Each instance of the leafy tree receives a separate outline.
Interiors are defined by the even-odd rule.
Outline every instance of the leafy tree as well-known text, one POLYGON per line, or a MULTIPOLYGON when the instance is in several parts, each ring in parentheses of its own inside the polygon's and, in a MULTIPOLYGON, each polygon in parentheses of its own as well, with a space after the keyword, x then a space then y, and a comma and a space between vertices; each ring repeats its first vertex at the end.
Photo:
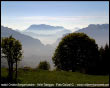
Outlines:
POLYGON ((70 71, 68 70, 76 71, 77 71, 77 70, 82 72, 83 69, 85 71, 83 72, 89 73, 94 72, 95 69, 93 68, 96 67, 96 63, 98 62, 99 55, 97 43, 96 45, 95 40, 87 36, 86 34, 82 33, 71 33, 63 37, 56 49, 54 54, 52 58, 53 61, 56 67, 63 70, 70 71))
POLYGON ((44 61, 40 62, 37 68, 39 69, 48 70, 50 69, 50 65, 47 61, 44 61))
POLYGON ((6 58, 8 62, 9 70, 8 76, 11 82, 12 82, 13 78, 13 66, 15 62, 16 64, 16 76, 15 76, 17 80, 17 62, 20 61, 20 60, 22 56, 22 46, 20 42, 11 36, 7 37, 3 37, 1 41, 1 45, 2 57, 6 58))

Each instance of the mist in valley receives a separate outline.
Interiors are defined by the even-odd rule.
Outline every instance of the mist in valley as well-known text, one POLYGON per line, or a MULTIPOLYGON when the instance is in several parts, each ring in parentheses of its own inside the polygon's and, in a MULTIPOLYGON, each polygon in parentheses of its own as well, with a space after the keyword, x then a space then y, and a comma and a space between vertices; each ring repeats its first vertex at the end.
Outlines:
MULTIPOLYGON (((38 65, 40 61, 45 61, 45 60, 49 62, 51 66, 51 69, 55 68, 54 67, 54 65, 52 61, 52 57, 54 53, 56 48, 61 40, 64 36, 70 33, 73 33, 70 31, 66 31, 68 30, 63 28, 62 30, 67 32, 62 32, 58 30, 60 29, 54 29, 52 32, 48 30, 50 29, 42 29, 42 31, 41 35, 39 34, 40 38, 38 37, 37 33, 39 33, 39 31, 37 28, 38 25, 36 25, 36 29, 34 29, 34 32, 32 31, 30 31, 34 33, 35 33, 36 30, 36 38, 33 37, 33 35, 29 34, 29 29, 26 30, 28 30, 28 34, 24 33, 24 31, 19 31, 19 32, 10 28, 2 26, 1 27, 1 37, 7 37, 11 35, 22 43, 23 51, 23 56, 22 60, 19 64, 19 67, 24 67, 28 66, 29 67, 36 68, 38 65), (52 38, 54 42, 54 43, 49 44, 49 43, 49 40, 50 42, 52 38), (44 37, 46 34, 47 36, 47 31, 49 31, 48 34, 49 36, 44 37), (40 40, 41 36, 43 38, 43 40, 40 40), (57 34, 56 34, 56 30, 58 32, 60 33, 57 34), (44 43, 43 42, 47 41, 48 41, 48 42, 44 43), (56 38, 53 37, 55 37, 55 33, 56 35, 56 38), (53 31, 55 32, 54 34, 53 31), (43 41, 42 43, 41 41, 43 41)), ((77 31, 74 32, 83 32, 85 33, 96 40, 96 44, 97 43, 99 47, 102 46, 104 46, 106 43, 109 44, 109 24, 104 24, 100 25, 102 24, 94 25, 96 24, 92 25, 92 28, 90 24, 88 27, 81 29, 80 29, 77 31)), ((7 67, 7 63, 4 57, 3 59, 2 57, 1 62, 1 66, 3 67, 7 67)), ((50 27, 49 25, 45 25, 48 26, 50 27)), ((51 26, 51 27, 55 27, 53 26, 51 26)))

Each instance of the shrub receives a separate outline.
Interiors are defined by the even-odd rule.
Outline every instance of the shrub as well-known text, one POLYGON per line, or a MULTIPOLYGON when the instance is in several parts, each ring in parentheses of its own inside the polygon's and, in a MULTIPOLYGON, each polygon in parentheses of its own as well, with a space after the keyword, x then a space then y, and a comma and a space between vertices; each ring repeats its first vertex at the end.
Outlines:
POLYGON ((22 69, 25 71, 29 71, 33 69, 31 67, 27 67, 27 66, 22 69))
POLYGON ((57 66, 53 71, 61 71, 61 68, 60 70, 57 66))
POLYGON ((40 62, 37 68, 38 69, 49 70, 50 69, 50 65, 47 61, 44 61, 40 62))

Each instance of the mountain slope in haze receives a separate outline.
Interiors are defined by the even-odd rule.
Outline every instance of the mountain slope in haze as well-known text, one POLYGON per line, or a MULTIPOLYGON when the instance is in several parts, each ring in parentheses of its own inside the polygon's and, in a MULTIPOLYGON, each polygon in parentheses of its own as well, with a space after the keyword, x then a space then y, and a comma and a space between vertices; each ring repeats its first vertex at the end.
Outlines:
POLYGON ((95 42, 100 46, 98 47, 103 46, 107 43, 108 45, 109 43, 109 24, 100 24, 94 25, 96 24, 91 24, 89 25, 88 26, 88 27, 80 29, 81 30, 75 31, 77 32, 81 32, 85 33, 92 38, 93 38, 97 41, 95 42))
MULTIPOLYGON (((24 54, 23 52, 24 58, 23 57, 22 62, 20 66, 22 65, 23 66, 27 66, 36 67, 40 61, 46 60, 52 64, 51 58, 53 51, 51 47, 51 46, 48 45, 48 47, 42 44, 39 39, 35 39, 29 36, 25 35, 13 30, 10 28, 1 26, 1 37, 9 37, 11 35, 22 43, 23 47, 23 50, 24 54)), ((3 63, 0 65, 4 66, 3 62, 4 63, 6 63, 3 61, 6 61, 2 59, 2 61, 3 63)))
POLYGON ((56 39, 60 37, 64 34, 67 33, 71 33, 71 31, 67 29, 63 28, 65 27, 59 26, 53 26, 44 24, 40 24, 38 25, 33 25, 29 26, 26 30, 22 31, 21 33, 28 35, 34 38, 40 39, 44 44, 52 44, 52 43, 56 41, 54 40, 58 40, 56 39))
POLYGON ((43 45, 40 41, 40 40, 32 38, 32 37, 25 35, 13 30, 10 28, 1 26, 1 37, 7 37, 11 35, 22 42, 23 45, 27 45, 27 46, 31 44, 31 45, 34 44, 38 46, 43 46, 43 45))
MULTIPOLYGON (((99 48, 101 46, 105 46, 106 43, 109 44, 109 24, 100 24, 94 25, 96 24, 89 24, 91 25, 87 25, 89 26, 84 28, 77 30, 79 31, 75 31, 76 33, 79 32, 85 33, 92 38, 94 38, 95 39, 97 44, 98 44, 99 48)), ((61 40, 64 35, 62 37, 57 39, 55 43, 53 43, 53 46, 57 46, 58 44, 61 40)))

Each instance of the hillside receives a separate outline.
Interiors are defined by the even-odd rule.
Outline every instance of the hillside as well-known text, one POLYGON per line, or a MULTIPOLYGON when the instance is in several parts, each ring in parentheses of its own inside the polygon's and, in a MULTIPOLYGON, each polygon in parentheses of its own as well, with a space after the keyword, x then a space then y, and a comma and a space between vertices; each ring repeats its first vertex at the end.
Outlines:
POLYGON ((13 30, 12 29, 7 27, 1 26, 1 37, 7 37, 11 35, 16 38, 16 39, 21 41, 23 45, 29 46, 30 45, 34 44, 41 47, 44 45, 40 42, 40 40, 32 38, 32 37, 25 35, 13 30))

